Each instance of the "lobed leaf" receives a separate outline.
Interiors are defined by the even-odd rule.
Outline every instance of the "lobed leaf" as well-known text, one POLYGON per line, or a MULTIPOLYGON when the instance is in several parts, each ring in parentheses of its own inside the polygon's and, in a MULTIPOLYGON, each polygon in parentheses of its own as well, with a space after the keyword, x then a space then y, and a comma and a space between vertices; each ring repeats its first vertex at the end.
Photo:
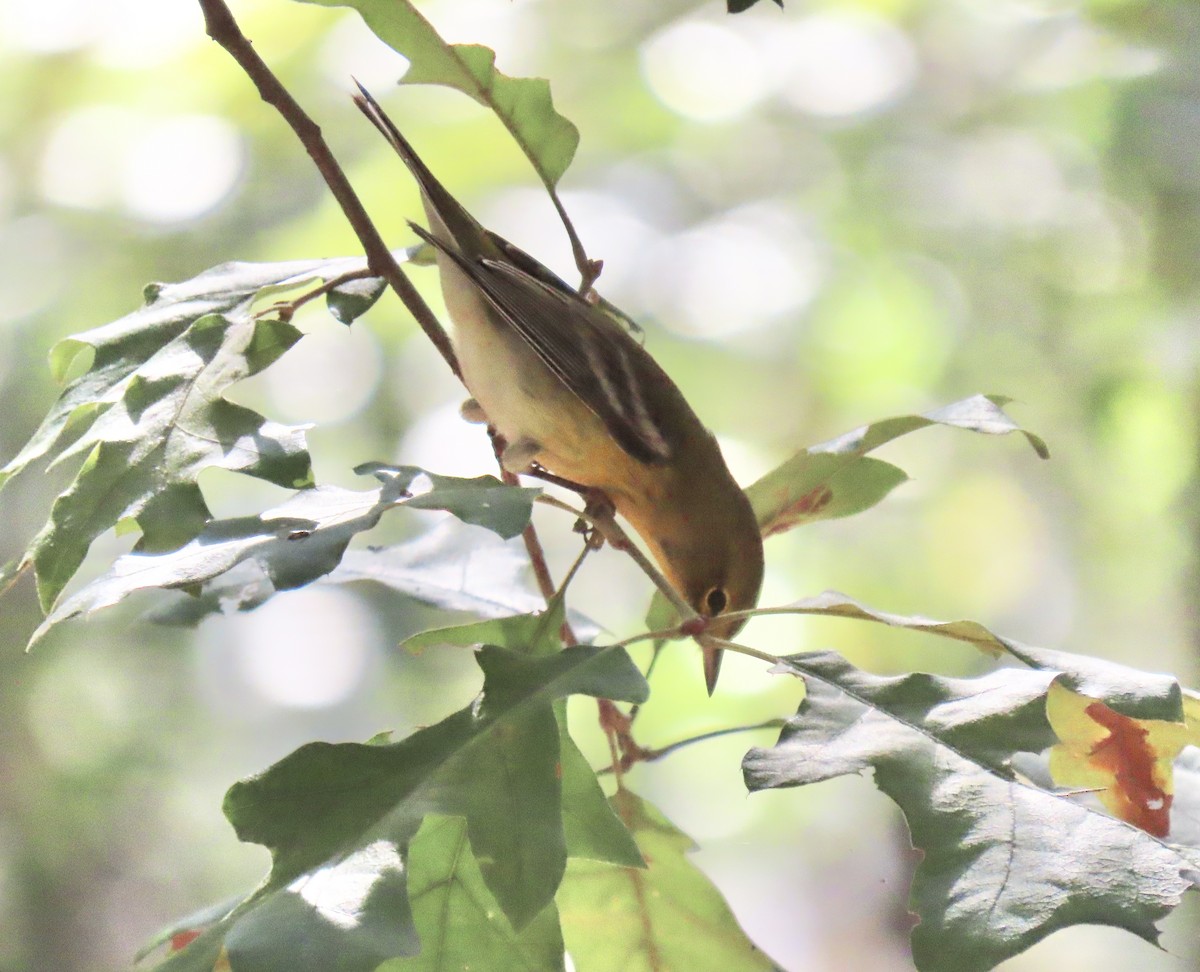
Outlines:
POLYGON ((543 79, 509 77, 495 68, 495 51, 479 45, 447 44, 409 0, 303 0, 326 6, 348 6, 357 10, 374 33, 411 63, 401 83, 442 85, 458 90, 493 111, 513 136, 546 186, 552 190, 572 161, 579 141, 579 132, 573 124, 554 109, 548 82, 543 79))
POLYGON ((493 476, 487 475, 467 479, 431 473, 411 466, 398 466, 371 461, 356 467, 355 472, 363 475, 370 474, 382 479, 394 476, 403 478, 412 476, 410 483, 420 478, 406 502, 411 508, 448 511, 464 522, 486 527, 506 540, 518 536, 529 522, 534 498, 540 492, 539 488, 508 486, 493 476))
MULTIPOLYGON (((445 520, 429 532, 413 540, 391 546, 349 549, 332 571, 316 582, 330 584, 373 583, 425 605, 490 618, 533 612, 544 606, 544 599, 531 582, 528 556, 523 547, 445 520)), ((146 614, 152 622, 191 627, 211 615, 232 610, 253 610, 276 592, 263 570, 250 559, 203 586, 199 593, 183 595, 146 614)), ((572 622, 591 633, 597 629, 594 624, 572 611, 572 622)))
MULTIPOLYGON (((645 866, 633 838, 611 809, 592 769, 568 732, 566 710, 561 702, 555 702, 555 716, 558 722, 564 833, 568 855, 633 867, 645 866)), ((401 647, 414 652, 435 645, 472 646, 487 643, 535 655, 549 655, 559 650, 559 632, 564 617, 563 601, 560 597, 543 613, 514 616, 426 631, 407 639, 401 647)))
MULTIPOLYGON (((490 476, 466 480, 429 474, 416 467, 392 467, 375 464, 359 468, 373 473, 382 486, 361 492, 327 485, 303 490, 278 507, 257 516, 210 522, 194 540, 171 552, 159 554, 134 553, 119 557, 108 572, 54 608, 31 638, 31 647, 58 623, 114 605, 135 592, 150 589, 197 588, 228 577, 232 569, 246 561, 253 561, 270 586, 237 580, 234 584, 240 606, 257 606, 273 592, 301 587, 334 570, 355 535, 374 527, 385 512, 400 505, 449 510, 464 520, 495 529, 503 535, 519 532, 521 515, 527 522, 537 490, 507 486, 490 476)), ((220 595, 210 593, 202 611, 219 606, 220 595)))
POLYGON ((893 417, 854 430, 828 442, 809 447, 759 479, 746 489, 765 537, 811 522, 852 515, 876 505, 908 477, 898 467, 866 455, 874 450, 906 434, 936 424, 988 434, 1021 433, 1043 459, 1050 455, 1043 439, 1017 426, 1001 409, 1009 400, 999 396, 977 395, 925 414, 893 417))
MULTIPOLYGON (((802 451, 755 482, 746 489, 764 538, 816 521, 855 515, 880 503, 892 490, 907 480, 907 474, 897 466, 867 455, 873 450, 908 433, 937 424, 988 434, 1022 433, 1041 458, 1048 458, 1048 449, 1041 438, 1018 427, 1001 409, 1008 400, 1000 396, 977 395, 922 415, 908 415, 881 420, 802 451)), ((655 593, 645 621, 649 630, 662 630, 678 622, 677 614, 661 593, 655 593)))
POLYGON ((885 679, 856 669, 833 652, 787 657, 782 669, 806 678, 807 696, 774 747, 751 749, 742 765, 749 790, 796 786, 872 769, 876 785, 902 808, 914 845, 924 853, 914 878, 911 900, 920 920, 912 935, 913 956, 921 972, 983 972, 1061 928, 1082 923, 1112 924, 1156 943, 1156 922, 1172 910, 1195 883, 1200 855, 1191 849, 1174 847, 1101 812, 1021 781, 1012 771, 1011 760, 1018 746, 1037 751, 1054 741, 1043 706, 1055 672, 1004 670, 974 679, 944 679, 922 674, 885 679))
POLYGON ((967 620, 939 621, 919 616, 905 616, 876 610, 835 591, 827 591, 818 596, 797 601, 785 607, 767 609, 762 613, 791 613, 852 618, 928 633, 969 643, 993 655, 1010 654, 1033 668, 1062 673, 1065 680, 1075 691, 1104 701, 1127 716, 1178 722, 1184 718, 1182 689, 1172 676, 1145 672, 1105 660, 1031 646, 997 635, 978 622, 967 620))
POLYGON ((112 323, 64 339, 51 351, 51 369, 61 381, 88 354, 92 359, 68 385, 25 447, 0 472, 0 485, 34 465, 46 468, 73 461, 81 463, 73 480, 54 501, 49 518, 25 554, 34 567, 43 609, 49 611, 82 561, 94 539, 123 520, 135 521, 142 534, 138 550, 159 551, 175 548, 197 536, 211 516, 195 480, 210 465, 242 472, 285 487, 300 488, 313 482, 303 429, 276 424, 224 397, 230 386, 267 368, 301 338, 300 332, 284 320, 254 317, 250 307, 263 294, 316 279, 336 276, 363 263, 345 259, 267 264, 228 263, 181 283, 150 285, 143 308, 112 323))

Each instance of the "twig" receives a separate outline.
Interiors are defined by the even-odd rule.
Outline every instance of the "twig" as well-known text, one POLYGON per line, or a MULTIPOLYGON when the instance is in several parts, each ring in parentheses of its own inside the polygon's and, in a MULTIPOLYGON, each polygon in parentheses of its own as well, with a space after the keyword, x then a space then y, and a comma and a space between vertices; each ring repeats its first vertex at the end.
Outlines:
POLYGON ((626 532, 617 522, 612 513, 601 510, 579 510, 553 497, 542 494, 538 501, 562 510, 594 525, 613 547, 627 553, 678 612, 683 624, 700 617, 643 552, 634 543, 626 532))
POLYGON ((782 663, 782 657, 757 649, 708 634, 698 634, 695 639, 702 645, 710 645, 725 650, 750 656, 760 660, 778 664, 782 663))
MULTIPOLYGON (((777 718, 754 724, 716 730, 680 740, 662 747, 651 749, 639 748, 637 758, 632 760, 622 759, 622 770, 627 771, 637 762, 650 762, 658 760, 678 750, 693 744, 732 734, 771 728, 781 728, 786 724, 786 720, 777 718)), ((602 774, 615 771, 604 767, 597 773, 602 774)))
POLYGON ((656 640, 664 641, 689 637, 682 632, 678 625, 671 628, 644 632, 613 643, 612 647, 626 647, 643 641, 656 640))
POLYGON ((224 0, 198 0, 204 15, 207 34, 230 54, 253 82, 263 100, 275 108, 294 131, 317 167, 361 243, 372 275, 384 278, 400 298, 455 374, 462 379, 457 359, 447 334, 393 257, 322 136, 320 128, 304 111, 255 50, 241 30, 224 0))
MULTIPOLYGON (((549 569, 544 550, 534 525, 531 521, 522 532, 522 537, 539 590, 548 606, 559 592, 559 588, 555 583, 549 569)), ((488 426, 488 434, 499 469, 502 482, 508 485, 519 485, 519 477, 504 466, 502 458, 505 445, 503 439, 492 426, 488 426)), ((564 613, 561 635, 564 645, 576 644, 578 640, 564 613)), ((564 590, 576 568, 574 567, 562 586, 564 590)))
POLYGON ((283 321, 290 321, 297 310, 305 304, 330 292, 343 284, 360 279, 378 279, 369 267, 364 267, 358 270, 349 271, 331 278, 323 283, 291 300, 277 301, 259 313, 259 317, 272 313, 278 314, 283 321))

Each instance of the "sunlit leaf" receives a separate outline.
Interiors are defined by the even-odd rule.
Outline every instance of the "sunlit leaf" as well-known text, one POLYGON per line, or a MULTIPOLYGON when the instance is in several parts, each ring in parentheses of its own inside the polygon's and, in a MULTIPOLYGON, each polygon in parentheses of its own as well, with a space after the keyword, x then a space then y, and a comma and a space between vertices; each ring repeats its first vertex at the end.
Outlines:
POLYGON ((918 616, 905 616, 876 610, 835 591, 827 591, 818 596, 801 600, 784 607, 768 609, 770 613, 788 613, 851 618, 927 633, 968 643, 994 656, 1006 653, 1037 669, 1061 672, 1071 687, 1082 694, 1101 699, 1127 716, 1178 721, 1183 718, 1182 691, 1176 679, 1168 675, 1145 672, 1112 662, 1081 655, 1030 646, 996 634, 978 622, 968 620, 940 621, 918 616))
POLYGON ((433 606, 490 618, 534 612, 544 607, 544 600, 531 581, 528 553, 520 542, 501 542, 497 538, 447 522, 413 541, 387 547, 350 550, 326 581, 336 583, 372 583, 433 606))
POLYGON ((377 972, 449 972, 467 969, 485 969, 491 972, 557 972, 563 968, 563 944, 556 910, 551 903, 517 933, 487 888, 468 840, 466 821, 458 817, 428 816, 412 842, 409 855, 409 893, 415 925, 423 946, 419 955, 391 960, 380 966, 377 972))
POLYGON ((634 836, 647 866, 641 869, 572 859, 556 898, 567 948, 578 972, 694 972, 711 969, 732 972, 770 972, 775 964, 745 936, 719 890, 686 856, 695 846, 691 839, 672 825, 656 808, 627 790, 619 790, 611 800, 614 810, 634 836))
POLYGON ((908 415, 881 420, 805 450, 756 481, 747 490, 764 536, 780 533, 809 522, 852 515, 877 504, 907 478, 902 470, 866 454, 904 435, 932 425, 944 425, 987 434, 1021 433, 1043 459, 1049 456, 1043 439, 1020 428, 1001 410, 1008 398, 978 395, 922 415, 908 415))
MULTIPOLYGON (((252 559, 271 584, 270 591, 292 589, 309 583, 335 569, 355 534, 374 528, 384 512, 401 505, 450 510, 466 520, 494 528, 503 535, 520 529, 521 510, 527 519, 537 490, 506 486, 490 476, 464 480, 432 475, 416 467, 363 466, 383 484, 377 489, 358 491, 325 485, 301 491, 280 506, 257 516, 210 522, 197 537, 175 551, 159 554, 134 553, 119 557, 109 572, 68 598, 50 613, 31 639, 33 645, 58 623, 116 604, 133 593, 149 589, 194 588, 221 578, 242 562, 252 559)), ((259 588, 256 595, 242 598, 243 605, 258 605, 268 594, 259 588)))
POLYGON ((495 52, 480 45, 447 44, 408 0, 303 0, 327 6, 349 6, 357 10, 374 33, 411 63, 401 83, 442 85, 456 89, 493 111, 508 129, 548 188, 555 186, 571 162, 580 139, 577 127, 554 110, 548 81, 540 78, 512 78, 495 69, 495 52))
POLYGON ((372 462, 358 465, 354 471, 362 475, 371 474, 379 478, 398 477, 412 481, 419 479, 406 503, 411 508, 448 511, 465 522, 486 527, 507 540, 520 534, 529 521, 533 502, 541 489, 506 485, 493 476, 487 475, 467 479, 436 474, 413 467, 372 462))
POLYGON ((122 521, 135 522, 142 533, 139 550, 158 551, 175 548, 199 534, 210 514, 195 480, 201 470, 213 466, 242 472, 285 487, 300 488, 313 481, 302 428, 281 426, 223 397, 232 385, 267 368, 300 338, 300 332, 283 320, 254 316, 250 307, 265 293, 342 273, 363 261, 325 260, 269 264, 226 263, 183 283, 150 285, 143 308, 114 322, 64 339, 51 352, 51 368, 60 380, 85 361, 82 373, 71 381, 29 442, 0 472, 0 486, 30 466, 81 463, 74 480, 54 501, 51 515, 25 555, 33 561, 43 608, 48 611, 79 566, 93 540, 122 521))
MULTIPOLYGON (((410 845, 428 814, 462 817, 484 883, 517 933, 532 926, 551 904, 567 858, 561 803, 559 732, 553 702, 576 692, 634 702, 645 701, 649 688, 623 649, 580 646, 539 658, 488 645, 476 655, 485 679, 479 699, 441 722, 391 744, 306 744, 261 774, 231 787, 224 808, 240 839, 265 845, 272 853, 272 872, 262 886, 230 915, 160 967, 171 970, 190 969, 188 955, 194 948, 205 954, 224 941, 236 972, 325 972, 335 966, 344 972, 367 972, 386 959, 416 954, 417 940, 404 886, 410 845)), ((534 933, 545 947, 545 929, 534 933)))
POLYGON ((750 790, 798 786, 873 769, 874 782, 904 811, 914 846, 924 852, 914 878, 911 900, 920 920, 912 934, 913 956, 921 972, 984 972, 1064 926, 1088 923, 1118 926, 1155 943, 1157 921, 1171 911, 1192 886, 1200 856, 1166 844, 1101 812, 1018 780, 1010 764, 1018 748, 1036 752, 1055 742, 1045 714, 1045 694, 1056 673, 1009 669, 973 679, 944 679, 922 674, 885 678, 858 671, 832 652, 787 657, 783 669, 806 679, 807 696, 773 748, 751 749, 743 763, 750 790))

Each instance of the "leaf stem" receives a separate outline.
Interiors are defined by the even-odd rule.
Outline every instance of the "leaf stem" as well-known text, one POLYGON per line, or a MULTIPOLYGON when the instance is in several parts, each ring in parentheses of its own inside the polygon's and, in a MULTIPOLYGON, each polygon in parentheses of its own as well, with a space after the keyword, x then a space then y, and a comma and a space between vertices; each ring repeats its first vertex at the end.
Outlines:
MULTIPOLYGON (((631 759, 627 756, 622 759, 622 770, 627 771, 637 762, 650 762, 659 760, 678 750, 694 744, 729 735, 746 732, 772 728, 782 728, 788 721, 779 717, 758 723, 715 730, 682 739, 662 747, 651 749, 641 749, 636 759, 631 759)), ((598 770, 598 774, 604 774, 615 771, 607 766, 598 770)))

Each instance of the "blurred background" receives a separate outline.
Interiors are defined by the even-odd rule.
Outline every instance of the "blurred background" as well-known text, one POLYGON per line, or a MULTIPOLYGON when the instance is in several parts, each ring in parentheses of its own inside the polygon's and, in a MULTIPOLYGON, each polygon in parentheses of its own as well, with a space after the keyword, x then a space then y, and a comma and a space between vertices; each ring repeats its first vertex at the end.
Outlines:
MULTIPOLYGON (((888 611, 976 619, 1013 638, 1197 678, 1200 511, 1200 7, 1190 0, 790 0, 729 18, 717 1, 438 0, 422 8, 447 39, 492 45, 505 73, 549 77, 557 106, 583 133, 562 193, 591 256, 605 259, 599 290, 646 325, 647 343, 721 439, 736 475, 747 483, 796 450, 877 418, 923 410, 983 391, 1013 396, 1012 415, 1048 439, 1054 459, 1041 463, 1023 442, 931 428, 882 451, 913 477, 877 510, 770 540, 765 604, 836 588, 888 611)), ((29 656, 21 650, 40 617, 28 577, 0 601, 0 970, 117 970, 160 925, 256 883, 268 864, 264 849, 238 844, 219 810, 225 788, 311 739, 353 740, 436 721, 471 698, 477 672, 467 652, 398 653, 401 636, 446 619, 370 588, 316 588, 276 598, 258 611, 179 632, 137 620, 155 598, 61 630, 29 656)), ((356 243, 299 145, 225 53, 205 38, 198 6, 186 0, 0 0, 0 462, 13 456, 57 395, 44 362, 54 341, 135 310, 145 282, 181 280, 228 259, 269 261, 356 253, 356 243)), ((761 731, 691 747, 629 779, 702 845, 694 859, 721 885, 749 933, 789 971, 908 970, 906 885, 914 860, 899 813, 863 778, 746 797, 738 764, 746 746, 773 740, 761 731)), ((406 66, 350 12, 270 0, 238 0, 232 8, 256 46, 318 122, 389 240, 406 246, 418 199, 400 166, 348 100, 351 73, 373 89, 439 175, 488 224, 569 277, 574 272, 560 226, 524 161, 494 118, 457 92, 393 86, 406 66)), ((317 307, 297 320, 309 334, 282 363, 233 393, 277 421, 308 424, 318 480, 366 488, 350 469, 373 458, 473 476, 494 469, 483 433, 456 418, 462 392, 392 297, 347 331, 317 307)), ((678 644, 665 655, 637 733, 645 746, 795 711, 799 690, 730 657, 716 699, 705 699, 695 649, 678 644)), ((774 653, 835 648, 872 672, 977 673, 989 664, 964 647, 850 622, 756 621, 745 638, 774 653)), ((1195 968, 1200 911, 1191 901, 1165 923, 1166 953, 1112 929, 1071 928, 1002 967, 1007 971, 1195 968)), ((646 582, 609 551, 588 562, 573 603, 616 632, 634 632, 648 597, 646 582)), ((17 480, 0 498, 0 562, 18 556, 46 517, 55 482, 17 480)), ((283 498, 275 488, 218 472, 201 480, 217 515, 258 512, 283 498)), ((539 521, 560 577, 579 541, 551 510, 539 521)), ((436 526, 438 514, 395 511, 384 534, 414 537, 436 526)), ((78 580, 94 576, 135 538, 104 537, 78 580)), ((603 762, 590 704, 571 713, 587 753, 603 762)), ((415 271, 421 287, 439 307, 433 271, 415 271)))

